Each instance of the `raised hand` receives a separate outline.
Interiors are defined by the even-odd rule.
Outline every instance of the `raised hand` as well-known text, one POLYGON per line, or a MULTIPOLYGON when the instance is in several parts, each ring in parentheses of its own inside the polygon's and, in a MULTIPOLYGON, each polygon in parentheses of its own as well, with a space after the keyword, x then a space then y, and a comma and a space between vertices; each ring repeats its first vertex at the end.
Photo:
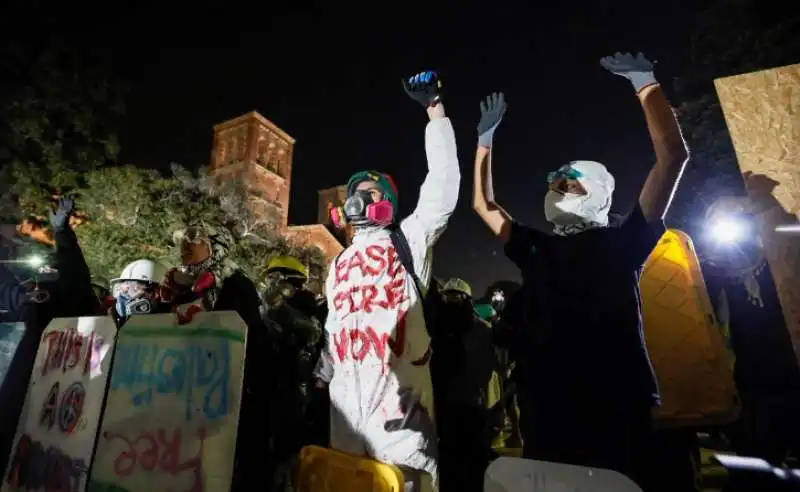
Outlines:
POLYGON ((618 52, 611 56, 603 57, 600 61, 601 66, 612 73, 627 78, 632 84, 637 93, 645 87, 657 83, 656 79, 653 72, 654 66, 641 52, 634 56, 629 53, 622 54, 618 52))
POLYGON ((481 116, 477 127, 478 139, 478 145, 489 148, 492 144, 493 136, 494 132, 499 125, 507 109, 504 93, 493 93, 480 103, 481 116))
POLYGON ((404 89, 410 98, 420 103, 426 108, 434 106, 441 101, 441 91, 442 83, 437 73, 433 71, 424 71, 402 81, 404 89))
POLYGON ((55 212, 56 213, 50 212, 50 222, 54 230, 61 231, 69 227, 69 221, 74 211, 74 199, 64 197, 59 200, 59 204, 55 212))

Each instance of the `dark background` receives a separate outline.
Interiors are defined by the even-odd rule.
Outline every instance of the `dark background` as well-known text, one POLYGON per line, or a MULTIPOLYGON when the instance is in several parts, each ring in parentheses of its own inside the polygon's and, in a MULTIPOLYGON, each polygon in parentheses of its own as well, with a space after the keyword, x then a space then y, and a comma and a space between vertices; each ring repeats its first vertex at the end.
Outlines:
POLYGON ((456 129, 463 177, 459 206, 436 251, 435 269, 438 277, 462 276, 480 290, 493 280, 518 277, 515 268, 502 257, 502 247, 470 208, 475 130, 480 99, 491 91, 505 90, 510 109, 495 139, 495 183, 497 199, 517 219, 545 228, 542 210, 545 173, 573 159, 591 159, 605 163, 618 180, 614 211, 625 212, 631 205, 654 159, 642 113, 628 81, 603 71, 598 58, 619 51, 642 51, 657 62, 657 74, 669 91, 672 76, 685 69, 688 9, 679 2, 652 3, 575 1, 524 7, 499 2, 477 3, 471 8, 455 2, 366 5, 327 2, 166 4, 115 3, 114 10, 58 5, 47 11, 56 21, 42 36, 57 34, 80 46, 85 56, 104 61, 129 88, 127 112, 121 131, 121 163, 164 169, 173 161, 192 168, 208 165, 213 125, 255 109, 297 139, 289 222, 299 224, 316 222, 317 190, 341 184, 355 171, 372 167, 393 174, 399 186, 402 212, 411 212, 427 168, 424 153, 425 112, 403 94, 399 79, 424 69, 438 69, 444 79, 445 105, 456 129))

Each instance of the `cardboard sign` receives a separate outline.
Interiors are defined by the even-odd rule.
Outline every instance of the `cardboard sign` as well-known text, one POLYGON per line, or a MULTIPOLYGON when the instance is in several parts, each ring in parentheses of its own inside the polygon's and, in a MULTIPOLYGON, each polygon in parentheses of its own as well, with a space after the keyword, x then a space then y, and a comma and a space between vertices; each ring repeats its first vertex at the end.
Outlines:
POLYGON ((196 314, 188 324, 181 324, 175 314, 134 316, 124 325, 118 337, 104 417, 97 443, 97 454, 93 466, 89 490, 93 492, 153 492, 157 491, 196 492, 229 490, 232 477, 245 356, 246 325, 235 312, 205 312, 196 314))
POLYGON ((484 492, 643 492, 632 480, 619 473, 610 470, 589 468, 564 464, 505 457, 501 457, 491 463, 485 474, 484 483, 484 492))
POLYGON ((37 354, 17 432, 1 490, 6 491, 37 491, 46 490, 81 491, 85 489, 104 398, 116 330, 113 320, 107 317, 55 318, 44 331, 37 354))
POLYGON ((2 386, 17 349, 21 341, 25 331, 25 323, 0 323, 0 386, 2 386))

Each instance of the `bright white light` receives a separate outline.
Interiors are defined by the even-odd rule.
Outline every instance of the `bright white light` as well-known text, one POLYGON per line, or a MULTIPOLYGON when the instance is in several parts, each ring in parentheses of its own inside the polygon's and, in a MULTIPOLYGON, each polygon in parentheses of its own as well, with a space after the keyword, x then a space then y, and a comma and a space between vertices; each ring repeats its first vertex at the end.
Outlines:
POLYGON ((800 224, 793 224, 791 225, 781 225, 776 227, 775 230, 777 232, 793 233, 795 234, 800 233, 800 224))
POLYGON ((740 240, 745 236, 746 228, 741 222, 730 219, 722 219, 714 223, 711 228, 711 234, 714 240, 721 243, 730 244, 734 243, 740 240))
POLYGON ((25 260, 28 265, 33 268, 39 268, 43 266, 45 262, 43 258, 40 256, 36 255, 32 255, 25 260))

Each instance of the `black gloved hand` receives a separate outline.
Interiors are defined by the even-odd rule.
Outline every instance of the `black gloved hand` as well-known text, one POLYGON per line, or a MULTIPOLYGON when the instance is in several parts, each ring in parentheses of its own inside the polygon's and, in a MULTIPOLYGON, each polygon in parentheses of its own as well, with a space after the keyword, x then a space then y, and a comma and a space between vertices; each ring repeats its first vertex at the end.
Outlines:
POLYGON ((69 222, 74 210, 74 200, 70 198, 61 198, 57 209, 55 213, 50 212, 50 223, 55 231, 62 231, 69 227, 69 222))
POLYGON ((442 85, 437 73, 432 71, 425 71, 417 74, 402 82, 404 89, 410 98, 420 103, 426 108, 434 106, 440 102, 441 98, 441 89, 442 85))

